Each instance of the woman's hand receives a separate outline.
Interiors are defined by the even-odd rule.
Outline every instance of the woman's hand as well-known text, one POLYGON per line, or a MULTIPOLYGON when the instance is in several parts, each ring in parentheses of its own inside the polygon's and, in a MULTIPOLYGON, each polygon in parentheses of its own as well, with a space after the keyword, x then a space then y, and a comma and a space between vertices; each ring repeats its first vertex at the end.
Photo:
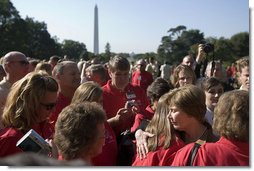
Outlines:
POLYGON ((152 137, 155 135, 148 132, 143 131, 140 129, 138 129, 135 134, 136 141, 136 145, 137 149, 136 150, 138 155, 141 161, 142 159, 147 157, 148 150, 147 143, 147 139, 148 137, 152 137))

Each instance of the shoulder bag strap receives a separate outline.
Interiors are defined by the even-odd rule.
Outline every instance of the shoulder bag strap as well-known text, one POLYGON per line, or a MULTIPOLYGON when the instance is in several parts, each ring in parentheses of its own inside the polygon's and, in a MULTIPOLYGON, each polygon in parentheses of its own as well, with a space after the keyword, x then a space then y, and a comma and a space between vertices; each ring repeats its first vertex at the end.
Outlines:
POLYGON ((197 153, 200 146, 206 143, 206 141, 204 140, 199 140, 201 139, 198 140, 195 142, 193 147, 189 155, 187 163, 187 166, 192 166, 193 164, 194 159, 197 153))

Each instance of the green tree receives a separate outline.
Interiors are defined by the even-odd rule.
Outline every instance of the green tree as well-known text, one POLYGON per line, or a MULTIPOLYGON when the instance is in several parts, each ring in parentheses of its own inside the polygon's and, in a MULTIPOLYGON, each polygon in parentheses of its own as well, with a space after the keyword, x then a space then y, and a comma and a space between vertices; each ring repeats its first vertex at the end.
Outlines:
POLYGON ((19 13, 13 5, 11 1, 9 0, 1 0, 0 3, 0 28, 6 24, 8 22, 10 22, 14 20, 15 19, 20 19, 20 17, 19 13))
POLYGON ((105 56, 104 54, 105 61, 109 61, 109 60, 111 56, 111 47, 109 43, 107 41, 105 48, 105 56))
POLYGON ((68 56, 68 58, 73 59, 77 61, 81 58, 79 57, 82 56, 82 58, 86 60, 85 58, 88 58, 88 53, 87 52, 86 45, 83 43, 77 42, 79 41, 68 40, 64 40, 62 44, 62 49, 61 47, 63 54, 68 56), (85 56, 86 54, 87 56, 85 56))
POLYGON ((193 44, 197 44, 202 42, 203 40, 204 42, 204 35, 200 31, 196 29, 186 30, 186 26, 177 26, 179 27, 169 29, 168 33, 171 33, 167 36, 163 36, 160 44, 157 50, 159 60, 162 61, 166 60, 173 64, 179 64, 184 56, 185 56, 190 53, 191 53, 191 47, 193 44), (173 36, 177 33, 177 38, 176 36, 173 40, 173 36))
POLYGON ((247 32, 240 32, 242 33, 238 33, 234 35, 230 38, 230 43, 232 44, 234 56, 237 60, 238 57, 238 59, 244 56, 249 56, 249 33, 247 32))
POLYGON ((38 59, 47 59, 54 54, 59 54, 60 56, 60 49, 61 47, 59 43, 55 41, 55 39, 50 37, 52 36, 47 32, 47 25, 43 22, 34 21, 32 18, 28 18, 28 16, 25 21, 26 21, 27 26, 27 30, 25 32, 29 35, 28 40, 26 43, 30 42, 28 45, 29 49, 26 49, 27 54, 32 57, 34 57, 38 59))
POLYGON ((180 25, 175 28, 170 28, 168 31, 168 33, 172 33, 169 35, 172 37, 176 35, 177 39, 179 37, 182 32, 186 30, 186 26, 180 25))

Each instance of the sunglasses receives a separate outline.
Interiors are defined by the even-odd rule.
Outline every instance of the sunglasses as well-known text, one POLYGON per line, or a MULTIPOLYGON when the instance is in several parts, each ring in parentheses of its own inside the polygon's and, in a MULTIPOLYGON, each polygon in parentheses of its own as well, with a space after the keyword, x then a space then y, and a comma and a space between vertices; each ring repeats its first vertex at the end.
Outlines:
POLYGON ((25 60, 20 60, 22 61, 11 61, 11 63, 20 63, 21 65, 25 65, 24 66, 29 64, 29 62, 25 60))
POLYGON ((56 105, 56 103, 51 103, 47 104, 39 103, 43 106, 44 106, 46 110, 52 110, 56 105))

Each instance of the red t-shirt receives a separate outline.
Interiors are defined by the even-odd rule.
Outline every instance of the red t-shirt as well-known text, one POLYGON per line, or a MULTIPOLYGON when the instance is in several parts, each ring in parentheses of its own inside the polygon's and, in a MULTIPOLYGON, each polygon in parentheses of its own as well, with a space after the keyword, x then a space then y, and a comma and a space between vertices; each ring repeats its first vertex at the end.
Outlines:
POLYGON ((151 120, 154 114, 154 110, 152 109, 151 105, 148 105, 145 110, 145 113, 143 114, 138 114, 135 116, 135 120, 133 125, 131 129, 131 132, 133 132, 138 128, 142 121, 142 120, 147 119, 147 120, 151 120))
MULTIPOLYGON (((0 131, 0 157, 6 157, 6 156, 18 153, 23 152, 19 147, 16 147, 16 144, 20 138, 21 139, 24 135, 25 134, 21 131, 14 128, 13 128, 7 127, 9 128, 5 128, 0 131)), ((39 124, 34 126, 33 129, 40 135, 45 139, 47 139, 52 138, 53 130, 50 124, 45 122, 43 122, 39 124)))
POLYGON ((102 149, 102 153, 101 153, 94 158, 92 160, 93 165, 96 166, 116 166, 117 154, 117 143, 115 134, 113 130, 109 124, 107 123, 109 122, 105 122, 105 143, 102 149))
MULTIPOLYGON (((249 143, 247 142, 233 141, 235 140, 229 140, 221 136, 220 140, 214 143, 206 143, 200 147, 195 158, 193 162, 193 166, 249 166, 249 143)), ((183 148, 178 151, 172 164, 172 166, 186 166, 187 164, 188 157, 192 148, 194 144, 195 143, 192 143, 187 145, 183 148)))
MULTIPOLYGON (((120 108, 124 108, 127 101, 128 100, 135 100, 135 103, 139 105, 140 111, 139 113, 144 113, 145 109, 148 104, 148 99, 145 93, 140 87, 131 85, 130 83, 125 87, 124 91, 121 91, 111 85, 111 81, 110 79, 104 87, 103 85, 103 107, 106 113, 108 119, 109 119, 115 116, 120 108)), ((123 131, 127 130, 125 129, 130 129, 134 122, 134 116, 129 118, 125 123, 120 125, 114 129, 114 130, 116 134, 117 135, 123 131)))
POLYGON ((147 154, 147 158, 140 160, 140 159, 137 155, 135 160, 132 165, 133 166, 164 166, 162 165, 166 162, 164 160, 168 161, 165 163, 172 162, 176 153, 180 148, 184 147, 185 143, 181 140, 177 138, 176 140, 172 141, 170 147, 166 149, 164 149, 161 145, 156 151, 152 151, 147 154))
POLYGON ((141 87, 142 89, 146 91, 148 86, 153 82, 153 77, 151 73, 147 71, 143 71, 141 72, 137 70, 138 71, 133 72, 132 77, 132 83, 133 85, 137 85, 141 87))
POLYGON ((54 127, 57 120, 59 114, 61 113, 62 109, 69 105, 70 105, 72 99, 69 98, 64 96, 60 91, 58 94, 57 101, 57 103, 55 107, 55 109, 52 113, 50 117, 50 123, 52 123, 53 127, 54 127))

